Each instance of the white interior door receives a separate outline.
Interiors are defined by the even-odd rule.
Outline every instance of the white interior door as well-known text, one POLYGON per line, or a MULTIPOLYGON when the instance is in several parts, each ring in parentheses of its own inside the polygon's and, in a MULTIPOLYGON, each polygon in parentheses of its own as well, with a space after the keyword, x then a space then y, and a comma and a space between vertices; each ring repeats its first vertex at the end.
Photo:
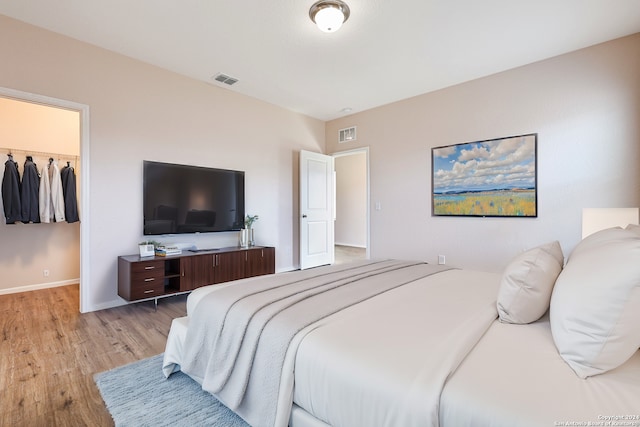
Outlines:
POLYGON ((300 268, 304 269, 334 263, 334 220, 333 215, 334 193, 334 157, 306 151, 300 151, 300 268))

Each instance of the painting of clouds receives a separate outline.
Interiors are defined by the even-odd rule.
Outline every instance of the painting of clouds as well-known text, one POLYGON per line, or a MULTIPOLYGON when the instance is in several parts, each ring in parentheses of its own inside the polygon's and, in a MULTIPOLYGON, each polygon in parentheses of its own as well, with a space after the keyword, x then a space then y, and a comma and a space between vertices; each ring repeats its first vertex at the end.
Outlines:
POLYGON ((433 215, 439 216, 522 217, 537 217, 537 166, 536 162, 537 142, 537 133, 518 136, 432 148, 432 176, 433 215))

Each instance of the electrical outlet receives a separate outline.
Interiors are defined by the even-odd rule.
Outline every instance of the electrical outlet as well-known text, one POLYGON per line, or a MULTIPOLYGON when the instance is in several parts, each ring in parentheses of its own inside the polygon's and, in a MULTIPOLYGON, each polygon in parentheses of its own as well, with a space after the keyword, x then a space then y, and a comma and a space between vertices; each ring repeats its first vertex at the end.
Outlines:
POLYGON ((438 264, 441 265, 445 265, 446 263, 446 259, 445 255, 438 255, 438 264))
POLYGON ((48 269, 44 269, 43 272, 43 276, 45 277, 49 277, 50 271, 48 269))

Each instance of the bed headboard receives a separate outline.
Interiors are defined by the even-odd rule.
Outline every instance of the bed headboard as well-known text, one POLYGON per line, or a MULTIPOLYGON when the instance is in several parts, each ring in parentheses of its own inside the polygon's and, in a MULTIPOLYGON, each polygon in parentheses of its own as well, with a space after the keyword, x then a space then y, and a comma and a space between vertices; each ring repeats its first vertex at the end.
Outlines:
POLYGON ((640 216, 640 208, 584 208, 582 216, 582 237, 583 239, 589 235, 603 229, 619 226, 624 228, 629 224, 639 224, 640 216))

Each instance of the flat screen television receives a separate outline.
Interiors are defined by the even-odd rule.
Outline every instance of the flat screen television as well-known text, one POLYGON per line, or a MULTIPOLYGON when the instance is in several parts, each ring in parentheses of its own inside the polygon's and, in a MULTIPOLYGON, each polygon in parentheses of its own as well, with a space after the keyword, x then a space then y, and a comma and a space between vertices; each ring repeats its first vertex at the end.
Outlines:
POLYGON ((244 202, 244 171, 238 171, 147 161, 143 161, 143 195, 144 235, 180 234, 187 233, 221 232, 239 230, 244 226, 245 209, 244 202))

